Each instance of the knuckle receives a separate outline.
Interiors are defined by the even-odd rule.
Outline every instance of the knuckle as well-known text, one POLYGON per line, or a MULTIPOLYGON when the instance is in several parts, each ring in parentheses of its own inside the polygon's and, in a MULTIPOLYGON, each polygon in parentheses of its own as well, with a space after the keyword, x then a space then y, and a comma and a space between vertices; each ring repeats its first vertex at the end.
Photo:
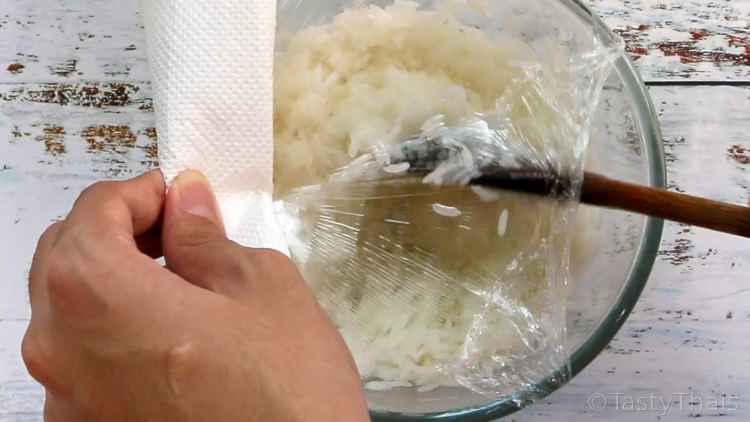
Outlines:
POLYGON ((23 361, 26 366, 29 373, 33 378, 43 385, 48 386, 52 384, 50 372, 49 370, 52 366, 43 347, 41 347, 38 338, 30 331, 24 336, 21 347, 21 353, 23 361))

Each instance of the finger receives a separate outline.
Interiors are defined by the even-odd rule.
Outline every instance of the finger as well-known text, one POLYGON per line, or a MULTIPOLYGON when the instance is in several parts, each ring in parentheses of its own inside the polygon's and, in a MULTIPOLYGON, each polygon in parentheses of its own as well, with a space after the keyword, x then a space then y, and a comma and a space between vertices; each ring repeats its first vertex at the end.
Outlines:
MULTIPOLYGON (((113 182, 100 182, 86 189, 76 202, 73 209, 66 219, 65 224, 66 230, 82 227, 99 238, 99 242, 106 242, 111 239, 126 239, 141 235, 152 229, 160 219, 166 195, 166 190, 163 178, 159 171, 152 171, 129 181, 113 182)), ((132 244, 136 245, 133 238, 132 244)))
POLYGON ((165 206, 162 240, 164 253, 168 268, 184 279, 200 287, 222 294, 236 296, 249 287, 245 277, 244 263, 246 256, 246 250, 228 239, 224 230, 220 209, 207 179, 200 173, 193 171, 187 171, 178 176, 169 190, 165 206))
POLYGON ((169 279, 171 288, 178 288, 174 280, 182 281, 154 263, 148 255, 159 255, 160 249, 155 233, 160 221, 166 192, 162 176, 157 172, 151 172, 130 181, 99 183, 86 190, 78 200, 53 242, 44 266, 46 290, 52 310, 60 317, 93 325, 106 314, 126 315, 137 304, 142 304, 153 292, 155 284, 163 284, 162 279, 169 279))
POLYGON ((199 173, 190 171, 180 175, 170 187, 165 206, 162 240, 164 253, 168 268, 183 279, 205 289, 245 302, 271 301, 288 296, 288 292, 306 284, 294 264, 283 254, 272 250, 245 248, 229 240, 225 233, 219 208, 208 181, 199 173))

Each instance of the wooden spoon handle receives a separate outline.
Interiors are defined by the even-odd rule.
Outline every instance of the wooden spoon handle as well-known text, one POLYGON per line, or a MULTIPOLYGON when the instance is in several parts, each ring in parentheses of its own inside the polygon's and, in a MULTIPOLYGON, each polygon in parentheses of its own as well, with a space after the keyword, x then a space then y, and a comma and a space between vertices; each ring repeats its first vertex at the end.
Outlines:
POLYGON ((645 187, 610 179, 599 174, 586 172, 584 178, 581 202, 587 204, 624 210, 672 221, 679 222, 745 237, 750 237, 750 208, 706 199, 649 187, 645 187))

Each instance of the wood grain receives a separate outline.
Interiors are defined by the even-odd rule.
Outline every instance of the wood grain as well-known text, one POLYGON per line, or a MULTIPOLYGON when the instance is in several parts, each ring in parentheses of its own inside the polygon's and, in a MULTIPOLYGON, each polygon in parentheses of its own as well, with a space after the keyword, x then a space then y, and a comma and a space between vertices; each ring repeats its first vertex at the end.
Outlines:
POLYGON ((39 411, 43 396, 41 390, 34 384, 29 382, 29 378, 17 352, 22 337, 27 325, 25 321, 0 320, 0 422, 40 421, 39 411))
POLYGON ((82 81, 143 81, 151 79, 145 55, 145 39, 137 11, 137 0, 104 1, 96 0, 0 0, 0 82, 53 82, 66 83, 82 81))
MULTIPOLYGON (((145 53, 145 42, 137 9, 137 0, 124 0, 113 2, 90 0, 49 1, 45 0, 0 0, 0 82, 46 82, 73 83, 83 81, 146 81, 150 79, 145 53)), ((645 79, 649 81, 679 80, 750 81, 750 0, 713 1, 709 0, 588 0, 594 11, 626 41, 628 50, 637 63, 645 79)))
POLYGON ((750 238, 750 208, 743 205, 730 204, 690 195, 642 186, 611 179, 599 174, 587 172, 584 177, 581 202, 586 204, 634 212, 645 215, 700 228, 704 228, 721 232, 750 238))
POLYGON ((741 81, 750 82, 750 0, 713 1, 707 0, 590 0, 589 2, 596 13, 626 41, 628 50, 647 81, 741 81))

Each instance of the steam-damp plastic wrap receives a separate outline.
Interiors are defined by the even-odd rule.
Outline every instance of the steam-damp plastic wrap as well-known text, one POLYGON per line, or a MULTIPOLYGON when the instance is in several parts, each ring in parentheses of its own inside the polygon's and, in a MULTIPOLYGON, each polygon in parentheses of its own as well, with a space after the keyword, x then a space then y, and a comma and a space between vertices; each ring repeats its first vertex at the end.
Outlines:
POLYGON ((292 255, 348 342, 369 390, 411 387, 423 392, 442 386, 462 386, 491 397, 506 396, 535 385, 547 377, 562 381, 569 376, 565 313, 571 241, 591 117, 604 81, 622 47, 597 38, 591 28, 560 28, 548 1, 500 2, 408 2, 361 4, 325 15, 304 1, 280 3, 275 79, 275 122, 277 207, 292 255), (565 182, 548 199, 465 185, 488 167, 541 171, 565 182), (403 152, 421 154, 424 175, 414 177, 415 159, 398 161, 393 158, 403 152), (424 150, 429 141, 449 152, 432 156, 424 150))

